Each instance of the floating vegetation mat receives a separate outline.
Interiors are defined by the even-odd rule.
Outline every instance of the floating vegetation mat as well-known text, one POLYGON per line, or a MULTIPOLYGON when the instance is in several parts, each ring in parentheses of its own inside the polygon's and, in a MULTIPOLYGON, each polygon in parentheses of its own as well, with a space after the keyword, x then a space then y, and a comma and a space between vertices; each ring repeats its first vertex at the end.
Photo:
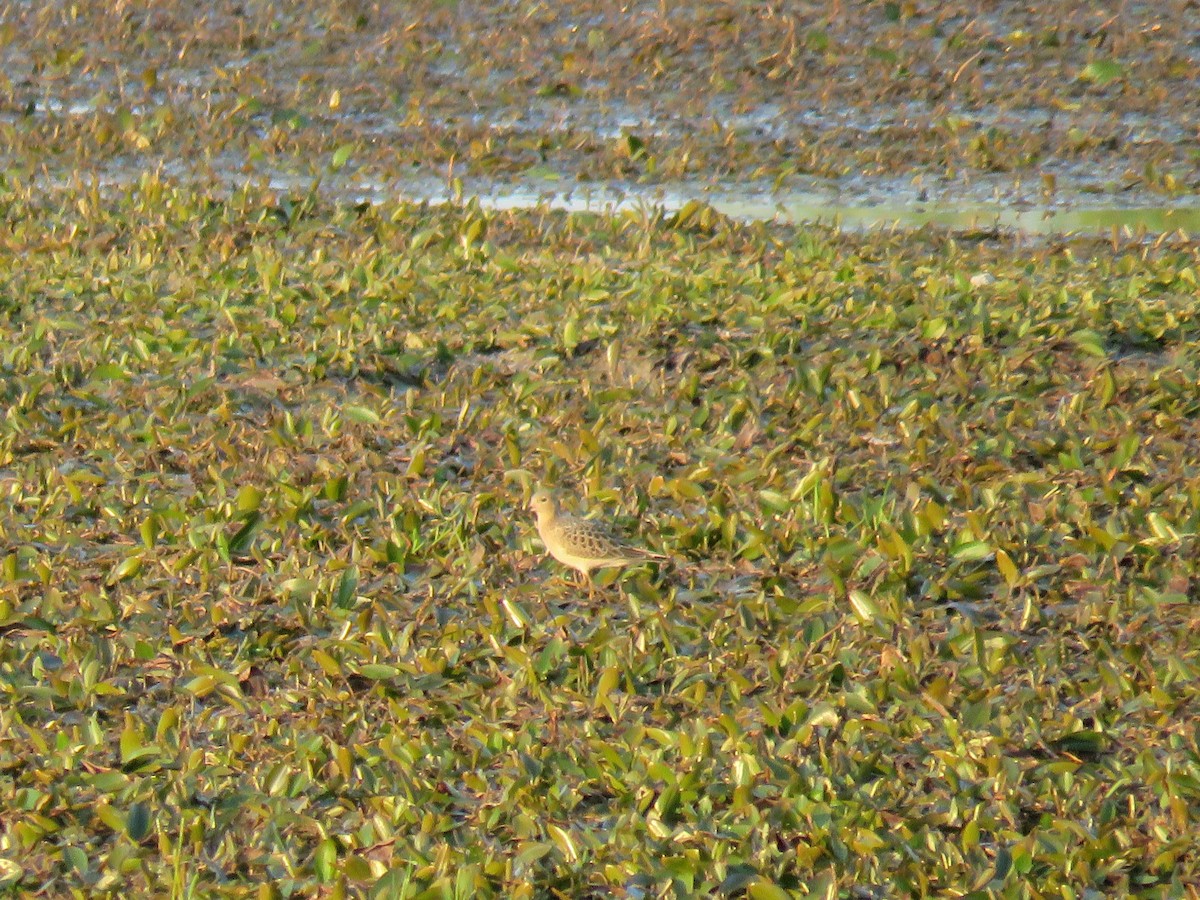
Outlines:
POLYGON ((47 896, 685 897, 1188 896, 1200 878, 1197 551, 1200 485, 1200 343, 1197 247, 1189 242, 1032 241, 993 231, 842 234, 832 229, 738 224, 694 203, 672 215, 486 211, 478 206, 339 205, 248 190, 217 196, 146 177, 125 191, 4 189, 0 246, 0 799, 0 886, 47 896), (669 560, 600 575, 594 601, 543 550, 526 507, 538 482, 557 488, 572 513, 599 513, 669 560))

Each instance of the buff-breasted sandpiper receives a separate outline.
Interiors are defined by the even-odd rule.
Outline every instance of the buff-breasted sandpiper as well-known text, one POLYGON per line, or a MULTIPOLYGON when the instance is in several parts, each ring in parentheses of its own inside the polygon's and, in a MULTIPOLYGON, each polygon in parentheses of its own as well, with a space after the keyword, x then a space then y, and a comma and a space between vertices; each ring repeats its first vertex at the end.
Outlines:
POLYGON ((586 581, 590 597, 594 590, 591 573, 595 569, 625 566, 648 560, 668 558, 663 555, 631 545, 615 537, 605 524, 597 520, 580 518, 559 513, 554 497, 546 489, 538 489, 531 498, 530 507, 536 513, 538 532, 550 555, 563 564, 580 572, 586 581))

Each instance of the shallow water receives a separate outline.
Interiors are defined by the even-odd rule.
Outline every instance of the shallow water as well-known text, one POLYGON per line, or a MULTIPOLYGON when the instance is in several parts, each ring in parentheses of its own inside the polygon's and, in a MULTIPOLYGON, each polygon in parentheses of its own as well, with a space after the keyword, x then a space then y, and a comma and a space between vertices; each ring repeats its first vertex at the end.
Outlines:
MULTIPOLYGON (((482 206, 493 209, 531 208, 539 205, 579 212, 611 212, 642 209, 677 210, 693 200, 703 201, 722 214, 742 221, 821 222, 852 230, 886 227, 912 228, 930 224, 955 229, 1000 228, 1042 235, 1064 233, 1107 234, 1115 228, 1133 233, 1200 232, 1200 201, 1190 197, 1176 204, 1133 206, 1071 204, 1041 205, 1023 201, 1009 203, 947 197, 931 201, 900 190, 889 199, 878 190, 830 193, 808 192, 759 193, 752 191, 708 192, 698 185, 640 190, 633 188, 596 188, 557 191, 541 186, 510 186, 501 184, 464 194, 464 199, 475 198, 482 206)), ((443 202, 453 199, 449 192, 424 183, 402 191, 404 197, 420 201, 443 202)))
POLYGON ((1200 160, 1196 153, 1200 50, 1184 14, 1164 15, 1162 3, 1129 0, 1112 19, 1096 10, 1066 17, 1054 4, 933 4, 790 4, 782 17, 772 4, 546 4, 478 3, 464 16, 455 3, 364 5, 361 15, 338 16, 319 3, 300 15, 287 4, 211 4, 200 17, 159 10, 131 52, 126 19, 105 14, 106 4, 9 3, 0 30, 0 67, 11 76, 0 109, 0 170, 50 188, 79 181, 129 189, 147 172, 221 193, 251 183, 305 196, 315 186, 330 202, 476 199, 490 208, 549 206, 572 209, 676 208, 700 200, 739 220, 830 221, 844 228, 899 227, 998 228, 1033 234, 1129 232, 1150 235, 1200 229, 1200 160), (454 176, 467 182, 461 194, 448 185, 454 176))
MULTIPOLYGON (((219 193, 248 183, 261 185, 284 196, 300 196, 315 190, 332 202, 379 204, 397 200, 436 204, 474 201, 486 209, 501 210, 544 207, 574 212, 677 211, 692 202, 703 202, 724 216, 741 221, 814 222, 856 231, 884 228, 908 229, 931 225, 957 230, 997 228, 1036 235, 1124 233, 1151 236, 1180 231, 1188 235, 1200 233, 1200 197, 1186 196, 1156 203, 1144 193, 1121 202, 1116 194, 1059 191, 1052 200, 1040 201, 1029 193, 980 181, 972 184, 939 184, 936 190, 925 190, 905 180, 861 178, 819 185, 809 190, 772 191, 753 185, 734 185, 717 190, 701 182, 646 186, 631 184, 573 184, 544 178, 517 182, 469 180, 453 189, 435 178, 400 179, 384 182, 328 172, 322 177, 266 171, 246 173, 224 166, 200 176, 186 163, 173 162, 158 168, 160 174, 174 181, 202 183, 219 193)), ((91 175, 90 181, 104 189, 131 190, 148 173, 116 165, 91 175)), ((36 178, 42 189, 68 189, 78 178, 36 178)))

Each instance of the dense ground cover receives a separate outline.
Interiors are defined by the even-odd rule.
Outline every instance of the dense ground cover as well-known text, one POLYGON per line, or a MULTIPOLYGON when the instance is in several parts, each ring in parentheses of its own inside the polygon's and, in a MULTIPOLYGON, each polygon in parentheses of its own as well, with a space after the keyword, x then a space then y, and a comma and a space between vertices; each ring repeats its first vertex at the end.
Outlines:
POLYGON ((254 895, 265 879, 277 895, 646 896, 748 891, 750 897, 936 894, 1195 896, 1198 799, 1196 549, 1200 446, 1195 244, 1032 243, 996 233, 850 234, 725 222, 705 208, 608 218, 402 206, 340 206, 249 191, 212 197, 150 179, 108 196, 84 185, 52 197, 11 182, 0 200, 6 230, 1 251, 0 598, 0 873, 9 889, 84 894, 254 895), (676 563, 624 573, 593 606, 542 552, 523 505, 540 479, 627 525, 676 563))

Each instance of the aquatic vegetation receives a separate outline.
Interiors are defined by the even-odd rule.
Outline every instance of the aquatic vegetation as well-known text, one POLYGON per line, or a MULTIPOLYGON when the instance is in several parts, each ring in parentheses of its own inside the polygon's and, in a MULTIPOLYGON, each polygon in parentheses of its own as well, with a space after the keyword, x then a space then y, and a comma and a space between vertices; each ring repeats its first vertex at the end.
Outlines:
POLYGON ((995 232, 842 234, 830 229, 735 224, 706 208, 607 217, 407 205, 346 205, 249 189, 218 196, 147 175, 131 189, 4 192, 0 455, 0 791, 5 799, 0 876, 6 887, 80 894, 258 895, 265 880, 274 895, 527 896, 898 893, 1140 892, 1175 897, 1198 877, 1195 815, 1200 769, 1196 740, 1198 440, 1197 250, 1192 242, 1036 241, 995 232), (610 574, 594 603, 546 561, 525 505, 533 482, 568 485, 618 523, 638 521, 678 566, 610 574))
POLYGON ((0 28, 0 137, 7 168, 68 179, 77 172, 125 183, 145 170, 220 181, 320 179, 388 197, 458 177, 481 183, 757 185, 804 189, 816 178, 839 197, 907 186, 952 200, 975 182, 1001 195, 1076 204, 1100 191, 1124 205, 1195 193, 1200 185, 1194 99, 1200 92, 1192 13, 1186 0, 1130 0, 1116 10, 1043 4, 977 6, 905 2, 812 4, 579 2, 568 5, 430 1, 346 6, 319 0, 203 4, 203 13, 168 2, 143 10, 54 1, 11 5, 0 28))
POLYGON ((1195 105, 1199 78, 1184 0, 1069 12, 1048 5, 776 4, 298 3, 9 5, 0 24, 0 396, 0 890, 49 896, 411 897, 1188 896, 1200 878, 1196 532, 1200 505, 1198 251, 1169 208, 1147 234, 1033 237, 990 228, 842 233, 832 227, 738 222, 683 192, 679 208, 569 214, 545 207, 499 212, 470 197, 473 184, 616 192, 682 184, 780 201, 821 186, 875 203, 997 197, 1068 208, 1095 192, 1119 207, 1196 194, 1195 105), (546 558, 527 504, 536 483, 558 488, 670 560, 598 575, 592 598, 546 558), (400 195, 450 197, 444 206, 398 201, 400 195))

